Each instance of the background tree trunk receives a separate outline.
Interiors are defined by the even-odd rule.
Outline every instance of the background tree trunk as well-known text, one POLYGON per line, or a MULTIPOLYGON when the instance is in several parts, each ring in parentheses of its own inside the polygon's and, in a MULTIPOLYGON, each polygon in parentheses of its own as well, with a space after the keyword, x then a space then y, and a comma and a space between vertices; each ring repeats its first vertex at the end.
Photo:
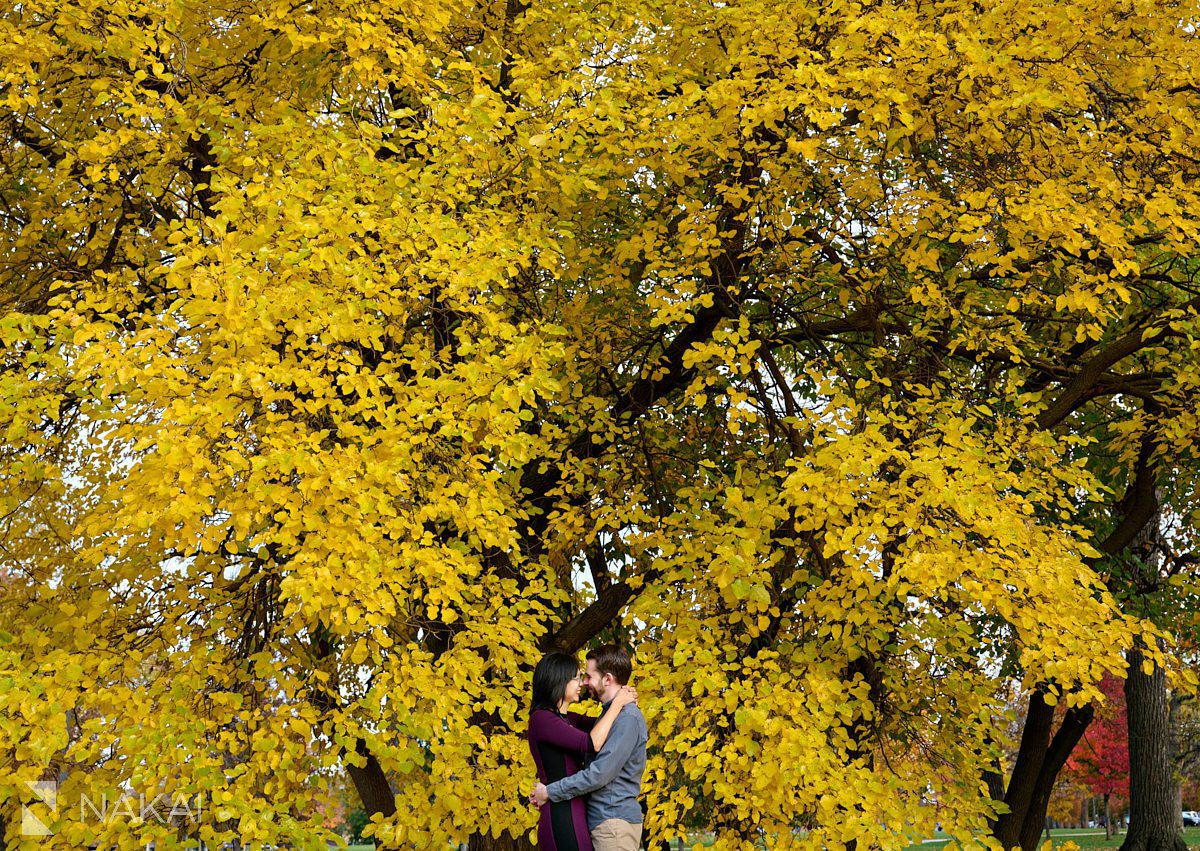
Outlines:
POLYGON ((1093 718, 1094 710, 1090 705, 1069 710, 1057 732, 1051 737, 1055 708, 1046 702, 1043 689, 1039 688, 1032 693, 1017 757, 1004 799, 1010 810, 996 821, 994 835, 1004 848, 1020 847, 1025 851, 1034 851, 1039 845, 1041 835, 1046 825, 1046 815, 1051 794, 1059 773, 1093 718))
POLYGON ((1182 697, 1177 693, 1169 693, 1168 710, 1170 744, 1172 796, 1173 800, 1172 811, 1175 821, 1176 830, 1182 832, 1184 827, 1182 814, 1183 804, 1183 778, 1187 776, 1184 771, 1183 761, 1181 757, 1183 750, 1181 713, 1182 705, 1182 697))
POLYGON ((1156 666, 1151 674, 1145 674, 1142 667, 1144 656, 1139 645, 1128 652, 1128 671, 1125 687, 1128 723, 1130 766, 1130 824, 1120 851, 1186 851, 1186 845, 1177 824, 1180 818, 1174 779, 1166 674, 1160 666, 1156 666))
POLYGON ((1036 788, 1038 777, 1049 745, 1054 709, 1044 701, 1044 695, 1040 688, 1031 693, 1029 706, 1018 752, 1004 799, 1010 811, 1001 815, 996 824, 994 835, 1005 849, 1014 848, 1020 844, 1021 830, 1036 788))
MULTIPOLYGON (((994 801, 1004 801, 1005 793, 1004 780, 1000 764, 997 759, 994 767, 983 771, 983 780, 987 788, 989 796, 994 801)), ((989 820, 989 827, 995 836, 999 818, 989 820)))
POLYGON ((362 766, 344 763, 347 772, 359 796, 360 802, 369 816, 379 813, 386 817, 392 816, 395 812, 394 792, 386 774, 375 755, 370 752, 365 742, 360 739, 357 743, 358 754, 366 758, 366 763, 362 766))
POLYGON ((1048 835, 1047 811, 1056 781, 1069 756, 1081 739, 1094 716, 1094 706, 1087 705, 1069 709, 1045 752, 1043 760, 1036 777, 1033 791, 1020 830, 1020 844, 1023 851, 1037 851, 1041 833, 1044 827, 1048 835))
POLYGON ((498 838, 494 838, 490 835, 475 835, 471 837, 466 845, 466 851, 537 851, 535 844, 529 841, 527 833, 522 833, 521 837, 514 837, 509 834, 503 834, 498 838))

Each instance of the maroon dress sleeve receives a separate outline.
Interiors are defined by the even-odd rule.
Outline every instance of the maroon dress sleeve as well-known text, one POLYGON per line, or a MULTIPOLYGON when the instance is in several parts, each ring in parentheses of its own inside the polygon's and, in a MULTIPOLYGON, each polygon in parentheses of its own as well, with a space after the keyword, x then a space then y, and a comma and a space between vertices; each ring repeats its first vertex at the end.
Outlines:
POLYGON ((586 754, 592 753, 592 744, 590 735, 549 710, 538 710, 533 713, 530 719, 530 736, 532 740, 545 742, 571 752, 586 754))
POLYGON ((597 716, 590 716, 575 712, 567 712, 567 719, 568 723, 580 730, 590 733, 600 718, 597 716))

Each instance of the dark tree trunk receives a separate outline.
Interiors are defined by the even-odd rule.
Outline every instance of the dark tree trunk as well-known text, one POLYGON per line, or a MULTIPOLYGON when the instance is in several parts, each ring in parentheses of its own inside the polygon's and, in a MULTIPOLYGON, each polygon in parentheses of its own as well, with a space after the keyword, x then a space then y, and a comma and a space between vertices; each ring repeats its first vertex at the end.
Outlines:
MULTIPOLYGON (((983 772, 983 779, 990 799, 996 801, 1003 801, 1005 792, 1002 766, 998 757, 992 766, 983 772)), ((991 819, 989 823, 989 828, 994 833, 999 819, 991 819)))
POLYGON ((344 764, 358 794, 363 808, 369 816, 380 813, 389 818, 395 813, 394 791, 379 761, 370 751, 365 741, 359 738, 356 748, 358 755, 364 757, 366 761, 364 765, 358 766, 345 762, 344 764))
POLYGON ((467 851, 537 851, 535 844, 530 842, 527 833, 522 833, 518 838, 506 833, 495 839, 490 835, 475 835, 471 837, 466 845, 467 851))
POLYGON ((1130 767, 1130 819, 1128 832, 1120 851, 1186 851, 1186 846, 1177 825, 1179 815, 1176 803, 1166 678, 1162 666, 1156 666, 1151 674, 1145 674, 1142 667, 1144 657, 1140 648, 1136 646, 1127 653, 1128 671, 1124 689, 1127 707, 1130 767))
POLYGON ((1183 700, 1179 694, 1172 692, 1169 698, 1169 724, 1170 736, 1172 792, 1173 801, 1172 810, 1175 820, 1175 827, 1178 832, 1182 833, 1184 827, 1182 814, 1183 804, 1183 779, 1186 775, 1181 755, 1183 746, 1180 713, 1183 700))
POLYGON ((1061 725, 1051 741, 1037 775, 1032 795, 1021 827, 1020 844, 1023 851, 1037 851, 1041 831, 1047 824, 1047 811, 1055 783, 1069 756, 1081 739, 1094 716, 1094 707, 1087 705, 1067 710, 1061 725))
POLYGON ((1111 839, 1113 834, 1111 808, 1110 794, 1104 794, 1104 816, 1106 832, 1106 841, 1111 839))
POLYGON ((1054 712, 1053 707, 1045 703, 1043 691, 1039 687, 1031 694, 1029 706, 1018 752, 1004 799, 1010 811, 998 817, 993 834, 1005 849, 1016 848, 1020 843, 1021 830, 1037 785, 1037 780, 1049 745, 1054 712))
MULTIPOLYGON (((1062 724, 1052 737, 1054 707, 1046 703, 1044 689, 1040 686, 1032 693, 1018 752, 1003 800, 1010 810, 998 818, 993 827, 993 835, 1005 849, 1021 848, 1025 851, 1034 851, 1046 826, 1046 818, 1050 797, 1059 774, 1070 754, 1082 737, 1094 714, 1094 707, 1088 706, 1068 710, 1062 724)), ((999 799, 997 779, 984 775, 994 799, 999 799)))

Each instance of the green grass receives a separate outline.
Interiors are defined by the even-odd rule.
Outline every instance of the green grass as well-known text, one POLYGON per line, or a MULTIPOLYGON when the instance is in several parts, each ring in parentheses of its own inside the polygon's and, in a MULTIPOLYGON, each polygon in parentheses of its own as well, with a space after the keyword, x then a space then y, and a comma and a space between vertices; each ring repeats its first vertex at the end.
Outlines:
MULTIPOLYGON (((1103 827, 1098 828, 1074 829, 1051 829, 1051 837, 1054 847, 1058 848, 1070 841, 1083 848, 1119 848, 1125 836, 1124 830, 1118 830, 1111 839, 1106 840, 1103 827)), ((1200 847, 1200 828, 1186 828, 1183 832, 1184 841, 1191 847, 1200 847)), ((920 845, 910 846, 909 851, 937 851, 941 843, 929 841, 920 845)), ((940 834, 935 838, 942 841, 950 841, 944 834, 940 834)), ((1045 841, 1044 833, 1041 840, 1045 841)))

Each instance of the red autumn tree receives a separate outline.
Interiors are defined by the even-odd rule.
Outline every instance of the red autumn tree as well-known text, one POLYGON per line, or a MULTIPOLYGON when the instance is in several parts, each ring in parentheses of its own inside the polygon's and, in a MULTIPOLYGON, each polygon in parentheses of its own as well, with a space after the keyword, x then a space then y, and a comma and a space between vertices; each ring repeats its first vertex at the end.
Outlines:
POLYGON ((1101 688, 1107 699, 1067 763, 1067 776, 1104 800, 1106 835, 1111 838, 1112 832, 1111 804, 1113 796, 1127 799, 1129 792, 1129 775, 1130 767, 1125 700, 1122 681, 1108 674, 1101 682, 1101 688))

